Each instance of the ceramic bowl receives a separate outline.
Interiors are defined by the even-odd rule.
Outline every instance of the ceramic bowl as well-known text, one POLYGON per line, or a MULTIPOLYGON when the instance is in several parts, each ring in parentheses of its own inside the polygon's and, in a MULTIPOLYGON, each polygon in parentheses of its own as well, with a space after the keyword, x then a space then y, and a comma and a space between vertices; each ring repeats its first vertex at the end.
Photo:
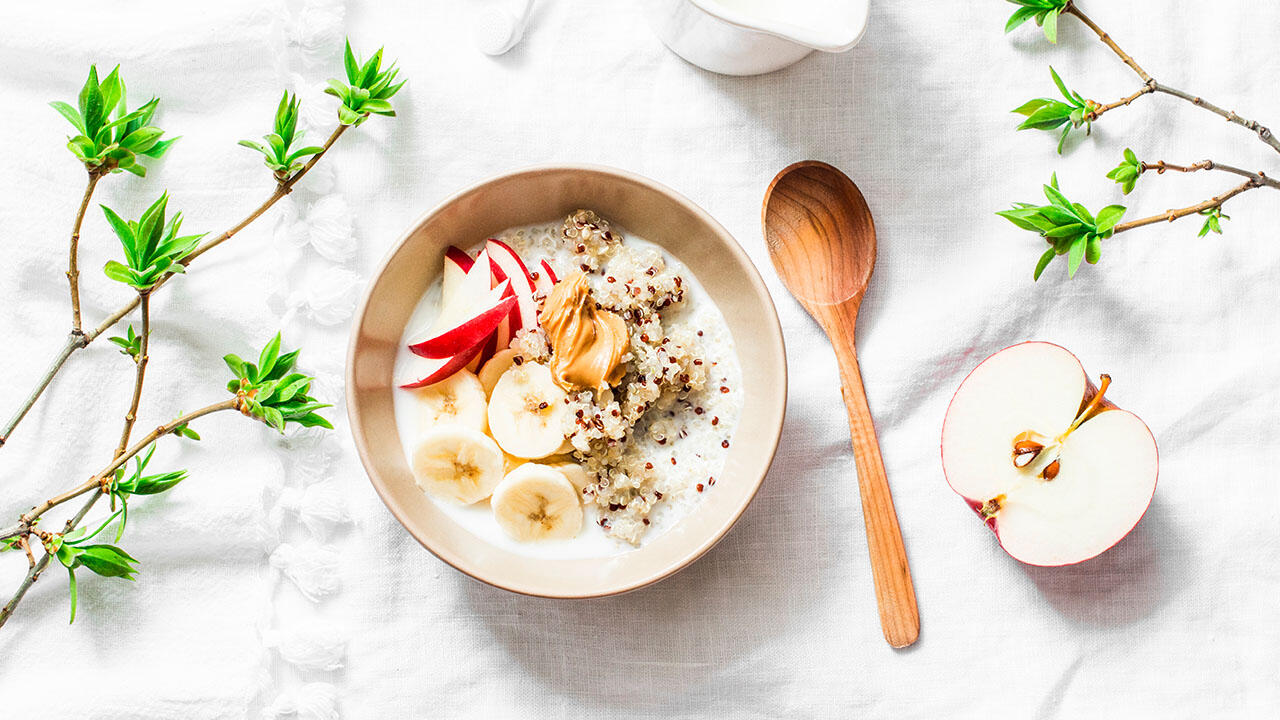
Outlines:
POLYGON ((420 543, 446 563, 478 580, 518 593, 548 597, 581 598, 618 594, 656 582, 691 564, 729 531, 756 493, 774 457, 783 424, 787 382, 783 338, 774 306, 757 270, 735 239, 714 219, 688 199, 659 183, 616 169, 586 166, 557 166, 526 169, 492 178, 454 195, 411 225, 377 269, 355 317, 347 360, 347 409, 356 446, 374 487, 391 512, 420 543), (555 221, 582 207, 591 208, 624 229, 659 244, 689 267, 722 311, 733 336, 743 372, 744 406, 726 463, 713 492, 705 494, 687 516, 664 533, 623 554, 601 559, 531 558, 496 547, 457 524, 415 485, 400 442, 393 411, 393 372, 398 347, 414 307, 441 270, 444 250, 449 243, 468 247, 511 226, 555 221))

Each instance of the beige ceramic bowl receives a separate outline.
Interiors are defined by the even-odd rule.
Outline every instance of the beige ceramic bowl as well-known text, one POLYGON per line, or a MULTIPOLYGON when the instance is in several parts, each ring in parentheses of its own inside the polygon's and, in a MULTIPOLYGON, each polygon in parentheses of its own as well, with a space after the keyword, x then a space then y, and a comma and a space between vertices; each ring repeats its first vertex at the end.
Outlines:
POLYGON ((434 555, 472 577, 511 591, 538 596, 573 598, 605 596, 639 588, 673 574, 705 553, 730 529, 756 493, 773 459, 782 427, 786 395, 786 369, 783 340, 774 306, 756 268, 731 235, 704 211, 671 189, 636 175, 605 167, 558 166, 532 168, 493 178, 453 196, 415 222, 386 257, 367 290, 354 323, 347 364, 347 407, 356 445, 374 487, 396 518, 434 555), (745 394, 744 407, 725 468, 714 487, 680 523, 631 552, 604 559, 548 559, 528 557, 497 548, 458 525, 417 488, 407 465, 393 414, 393 372, 397 349, 413 309, 442 268, 443 252, 449 243, 468 247, 508 227, 554 221, 581 207, 594 209, 623 228, 661 245, 693 271, 722 311, 730 327, 741 362, 745 394))

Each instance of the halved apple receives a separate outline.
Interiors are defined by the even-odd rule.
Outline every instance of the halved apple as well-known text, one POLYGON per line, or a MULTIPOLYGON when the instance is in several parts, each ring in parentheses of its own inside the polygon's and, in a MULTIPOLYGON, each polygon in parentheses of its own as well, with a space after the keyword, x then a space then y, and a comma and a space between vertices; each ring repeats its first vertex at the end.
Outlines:
POLYGON ((472 348, 483 345, 489 336, 495 333, 498 326, 512 311, 516 304, 516 299, 508 294, 508 284, 504 282, 499 287, 491 289, 484 298, 469 309, 470 314, 457 321, 448 320, 445 324, 437 323, 428 337, 411 345, 409 349, 415 354, 428 359, 439 359, 452 357, 472 348))
POLYGON ((1111 377, 1102 374, 1100 388, 1091 385, 1079 360, 1064 348, 1046 342, 1027 342, 1002 350, 978 364, 955 393, 944 420, 941 449, 945 478, 996 534, 1003 549, 1016 559, 1029 565, 1054 566, 1074 564, 1095 557, 1116 544, 1136 526, 1150 504, 1158 477, 1158 452, 1153 435, 1142 419, 1104 399, 1111 377))

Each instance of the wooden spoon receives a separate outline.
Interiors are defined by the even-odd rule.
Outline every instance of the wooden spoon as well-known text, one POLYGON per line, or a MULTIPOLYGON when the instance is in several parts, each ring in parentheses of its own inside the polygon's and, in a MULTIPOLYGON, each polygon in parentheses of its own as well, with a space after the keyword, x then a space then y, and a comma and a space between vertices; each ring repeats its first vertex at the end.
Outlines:
POLYGON ((912 644, 919 636, 918 609, 907 559, 859 369, 855 341, 856 318, 875 263, 876 237, 871 213, 858 187, 838 169, 822 162, 808 161, 788 166, 775 177, 765 195, 763 206, 764 235, 772 263, 790 292, 820 324, 832 342, 839 363, 843 396, 847 408, 874 582, 883 633, 890 646, 898 648, 912 644))

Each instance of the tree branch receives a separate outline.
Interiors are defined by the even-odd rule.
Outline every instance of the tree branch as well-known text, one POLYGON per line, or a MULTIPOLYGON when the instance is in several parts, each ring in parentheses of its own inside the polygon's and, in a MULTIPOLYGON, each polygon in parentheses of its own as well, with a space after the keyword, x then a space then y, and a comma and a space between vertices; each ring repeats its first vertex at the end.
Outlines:
POLYGON ((136 415, 140 402, 148 360, 150 325, 149 314, 149 303, 150 289, 139 292, 141 307, 141 328, 139 352, 135 358, 136 372, 130 407, 125 416, 124 425, 115 455, 117 459, 126 451, 133 427, 136 420, 136 415))
MULTIPOLYGON (((54 556, 46 551, 44 555, 30 567, 27 574, 13 596, 0 611, 0 629, 5 624, 32 585, 37 581, 54 556)), ((94 493, 75 515, 64 526, 63 533, 69 532, 77 526, 89 512, 100 496, 100 494, 94 493)))
POLYGON ((1221 206, 1229 199, 1243 192, 1262 186, 1258 181, 1251 179, 1220 195, 1195 205, 1178 209, 1172 209, 1160 214, 1116 225, 1113 232, 1117 234, 1140 227, 1164 221, 1171 222, 1183 217, 1221 206))
POLYGON ((240 398, 237 396, 205 407, 186 415, 181 416, 152 430, 147 436, 117 456, 103 469, 79 485, 47 500, 21 516, 18 523, 0 532, 0 540, 26 534, 30 532, 38 519, 52 508, 93 490, 102 488, 105 480, 111 477, 115 471, 158 439, 172 432, 177 427, 209 414, 216 412, 240 408, 240 398))
POLYGON ((1155 163, 1141 162, 1141 172, 1154 171, 1158 174, 1162 174, 1167 171, 1190 173, 1205 170, 1217 170, 1233 174, 1250 179, 1260 186, 1264 186, 1280 190, 1280 180, 1273 179, 1262 172, 1253 172, 1209 160, 1185 166, 1167 163, 1163 160, 1155 163))
MULTIPOLYGON (((94 329, 83 333, 74 332, 52 361, 27 398, 0 432, 0 448, 2 448, 12 433, 63 366, 71 354, 87 346, 140 305, 140 300, 136 295, 132 300, 115 311, 94 329)), ((234 226, 213 239, 203 243, 182 262, 187 267, 196 258, 232 237, 263 214, 282 198, 291 192, 292 188, 326 153, 336 140, 351 126, 339 125, 323 144, 323 150, 312 157, 300 170, 278 186, 269 198, 245 218, 234 226)), ((174 274, 169 272, 151 290, 159 289, 174 274)))
POLYGON ((1077 7, 1074 2, 1069 2, 1063 7, 1063 12, 1073 15, 1089 28, 1127 65, 1138 75, 1149 89, 1138 93, 1159 92, 1179 98, 1216 114, 1233 123, 1255 132, 1262 141, 1280 153, 1280 140, 1266 127, 1255 121, 1243 118, 1233 112, 1207 101, 1200 97, 1160 83, 1153 78, 1104 31, 1077 7))
POLYGON ((103 174, 95 170, 89 170, 87 183, 82 200, 75 217, 69 245, 69 259, 68 270, 66 274, 69 282, 73 324, 71 334, 79 334, 82 330, 81 312, 79 292, 78 247, 82 223, 95 188, 103 174))

